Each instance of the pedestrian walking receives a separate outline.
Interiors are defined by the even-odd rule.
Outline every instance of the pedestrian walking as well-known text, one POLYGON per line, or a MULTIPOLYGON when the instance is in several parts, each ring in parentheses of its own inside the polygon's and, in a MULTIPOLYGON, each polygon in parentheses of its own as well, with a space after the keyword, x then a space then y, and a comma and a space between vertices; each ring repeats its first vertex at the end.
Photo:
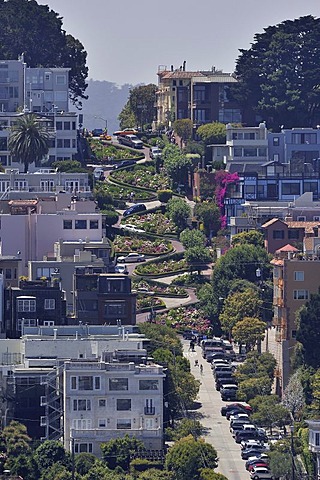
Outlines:
POLYGON ((203 372, 203 367, 201 363, 200 368, 200 373, 202 376, 203 372))

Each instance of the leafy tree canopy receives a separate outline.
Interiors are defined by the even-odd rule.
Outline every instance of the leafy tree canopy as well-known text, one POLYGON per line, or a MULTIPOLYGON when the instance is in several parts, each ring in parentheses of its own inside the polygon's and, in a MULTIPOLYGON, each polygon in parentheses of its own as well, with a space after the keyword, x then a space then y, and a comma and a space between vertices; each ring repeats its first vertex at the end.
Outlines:
POLYGON ((217 453, 213 446, 204 442, 202 439, 196 440, 190 435, 176 442, 169 450, 166 456, 166 466, 167 470, 174 472, 176 480, 188 480, 192 478, 194 480, 200 479, 201 471, 204 468, 210 468, 212 469, 217 467, 217 453))
POLYGON ((133 112, 130 107, 129 102, 127 102, 119 114, 118 118, 120 126, 120 128, 124 129, 127 128, 132 128, 137 124, 137 120, 133 112))
POLYGON ((155 106, 156 98, 156 93, 157 87, 153 84, 149 84, 147 85, 142 85, 132 88, 130 91, 128 100, 118 117, 121 128, 131 128, 138 125, 143 129, 146 125, 150 126, 156 117, 156 110, 155 106))
POLYGON ((164 167, 171 180, 173 186, 177 187, 180 185, 184 186, 188 185, 188 173, 192 165, 192 160, 188 156, 184 155, 180 149, 175 145, 169 145, 164 148, 162 155, 164 167))
POLYGON ((54 162, 53 162, 52 166, 53 168, 57 168, 59 172, 78 173, 88 173, 88 170, 87 170, 81 166, 81 163, 75 160, 58 160, 54 162))
POLYGON ((183 245, 185 248, 196 247, 202 247, 204 246, 206 241, 205 237, 201 231, 197 230, 194 230, 186 229, 181 232, 180 236, 180 240, 183 245))
POLYGON ((197 439, 204 435, 205 431, 204 427, 198 420, 190 418, 184 418, 176 422, 174 429, 170 427, 166 429, 166 435, 170 440, 175 441, 179 440, 184 437, 191 435, 196 439, 197 439))
POLYGON ((319 321, 320 309, 320 293, 315 294, 311 294, 310 300, 297 312, 297 340, 302 344, 303 348, 302 352, 306 365, 310 366, 316 369, 320 368, 320 349, 314 347, 320 343, 320 325, 319 321))
POLYGON ((168 201, 167 208, 169 218, 174 222, 178 229, 178 231, 184 230, 187 226, 187 222, 191 215, 191 211, 189 206, 182 198, 174 197, 168 201))
POLYGON ((226 128, 225 124, 218 122, 215 122, 202 125, 197 129, 197 133, 200 137, 203 142, 207 145, 212 144, 224 144, 226 141, 226 128))
POLYGON ((181 145, 182 147, 182 142, 186 142, 192 138, 193 128, 193 123, 191 119, 182 119, 176 120, 173 124, 173 128, 176 134, 180 137, 181 141, 181 145))
POLYGON ((87 55, 81 42, 65 32, 62 28, 62 18, 46 5, 40 5, 34 0, 8 0, 0 2, 1 29, 0 34, 0 58, 16 60, 23 53, 26 64, 30 67, 65 67, 70 68, 69 77, 70 98, 76 106, 81 107, 81 99, 85 99, 86 81, 88 70, 86 63, 87 55))
POLYGON ((242 49, 236 64, 236 74, 240 83, 233 90, 234 95, 244 106, 251 107, 266 120, 269 128, 278 131, 283 124, 286 128, 315 126, 319 123, 320 113, 320 89, 319 85, 320 67, 320 20, 310 15, 293 20, 287 20, 279 24, 265 28, 263 33, 255 35, 250 49, 246 50, 242 49))
POLYGON ((144 446, 143 442, 134 437, 130 437, 126 435, 122 437, 110 440, 108 442, 101 444, 101 448, 103 459, 108 467, 113 470, 119 466, 124 470, 128 472, 130 460, 130 456, 138 450, 143 450, 144 446))
POLYGON ((264 248, 264 238, 262 233, 256 230, 251 230, 253 231, 239 233, 233 236, 231 242, 232 246, 247 244, 250 244, 264 248))
POLYGON ((251 317, 245 317, 237 323, 232 329, 232 333, 234 340, 240 344, 246 345, 246 350, 248 351, 252 349, 256 344, 264 339, 266 326, 265 323, 257 318, 251 317))
POLYGON ((220 228, 220 211, 217 205, 213 202, 201 202, 196 204, 194 209, 194 213, 197 219, 202 222, 207 236, 216 236, 218 231, 220 228))

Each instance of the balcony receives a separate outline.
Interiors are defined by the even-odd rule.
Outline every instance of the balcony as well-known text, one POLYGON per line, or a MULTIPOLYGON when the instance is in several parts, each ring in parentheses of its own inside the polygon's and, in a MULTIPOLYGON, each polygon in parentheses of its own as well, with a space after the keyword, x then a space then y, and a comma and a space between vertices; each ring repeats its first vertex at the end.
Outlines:
POLYGON ((147 415, 155 415, 155 407, 144 407, 144 414, 147 415))

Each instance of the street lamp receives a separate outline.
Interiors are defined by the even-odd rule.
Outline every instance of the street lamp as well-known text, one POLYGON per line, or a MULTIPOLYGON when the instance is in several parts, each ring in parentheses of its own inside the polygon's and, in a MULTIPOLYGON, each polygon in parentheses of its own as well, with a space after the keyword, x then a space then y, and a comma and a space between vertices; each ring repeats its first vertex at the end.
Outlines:
POLYGON ((102 120, 105 122, 105 129, 107 133, 108 130, 108 120, 103 118, 99 116, 94 116, 94 118, 102 120))
POLYGON ((292 465, 291 480, 295 480, 295 470, 294 453, 294 439, 293 435, 294 431, 294 425, 290 425, 291 443, 291 455, 292 465))

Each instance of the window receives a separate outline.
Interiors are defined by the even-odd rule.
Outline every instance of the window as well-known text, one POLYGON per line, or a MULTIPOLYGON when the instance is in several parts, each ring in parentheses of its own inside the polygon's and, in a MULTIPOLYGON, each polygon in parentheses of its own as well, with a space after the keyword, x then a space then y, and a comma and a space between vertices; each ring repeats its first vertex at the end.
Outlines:
POLYGON ((106 419, 99 419, 98 422, 98 427, 101 428, 106 428, 106 423, 107 425, 106 419))
POLYGON ((99 227, 99 221, 97 220, 90 220, 90 229, 98 229, 99 227))
POLYGON ((72 423, 72 427, 76 430, 88 430, 92 428, 91 425, 92 424, 91 419, 86 419, 80 418, 82 419, 73 419, 72 423))
POLYGON ((125 313, 125 302, 121 302, 123 303, 106 303, 105 306, 105 317, 110 317, 123 316, 125 313))
POLYGON ((279 146, 280 142, 280 138, 278 137, 273 137, 273 146, 277 146, 275 147, 279 146))
POLYGON ((12 272, 10 268, 6 268, 5 271, 5 279, 9 280, 12 279, 12 272))
POLYGON ((234 157, 242 157, 242 148, 240 147, 235 147, 234 150, 234 157))
POLYGON ((53 268, 42 267, 38 267, 36 271, 36 274, 37 278, 45 277, 49 279, 52 273, 56 273, 55 270, 55 268, 51 267, 53 268))
POLYGON ((98 377, 94 377, 94 389, 96 390, 100 390, 101 386, 100 377, 96 376, 98 377))
POLYGON ((65 85, 66 83, 66 75, 57 75, 56 78, 56 84, 59 85, 65 85))
POLYGON ((315 446, 319 446, 320 444, 320 433, 318 432, 316 432, 315 435, 315 446))
POLYGON ((300 184, 298 183, 283 183, 282 186, 282 191, 283 195, 300 195, 300 184))
POLYGON ((279 160, 279 154, 273 154, 273 161, 278 162, 279 160))
POLYGON ((193 99, 196 102, 204 102, 206 99, 206 94, 205 96, 206 91, 205 90, 205 86, 197 85, 199 86, 194 86, 193 99))
POLYGON ((63 140, 61 139, 57 139, 57 148, 63 148, 63 140))
POLYGON ((70 122, 66 121, 68 122, 64 122, 64 130, 70 130, 70 122))
POLYGON ((72 229, 72 220, 63 220, 63 229, 72 229))
POLYGON ((91 400, 89 399, 77 399, 73 400, 73 410, 76 411, 90 411, 91 409, 91 400))
POLYGON ((71 378, 71 388, 72 390, 76 390, 77 388, 77 377, 73 376, 71 378))
POLYGON ((159 381, 157 380, 139 380, 139 390, 158 390, 159 388, 159 381))
POLYGON ((294 274, 294 280, 297 281, 304 281, 304 271, 295 271, 294 274))
POLYGON ((131 411, 131 399, 117 399, 117 405, 116 407, 117 411, 131 411))
POLYGON ((109 381, 109 390, 112 391, 121 391, 128 390, 128 378, 110 378, 109 381))
POLYGON ((79 390, 93 390, 93 377, 91 376, 79 376, 78 379, 78 386, 79 390))
POLYGON ((47 310, 54 310, 55 308, 55 299, 45 299, 44 304, 44 309, 47 310))
POLYGON ((71 143, 70 139, 64 139, 63 144, 64 148, 70 148, 71 144, 71 143))
POLYGON ((257 155, 257 149, 253 147, 247 147, 243 149, 244 155, 242 156, 247 157, 256 157, 257 155))
POLYGON ((301 221, 302 222, 306 221, 306 216, 297 216, 297 221, 301 221))
POLYGON ((284 231, 282 230, 274 230, 273 233, 273 239, 284 239, 284 231))
POLYGON ((293 298, 296 300, 308 300, 309 296, 309 291, 307 290, 294 290, 293 293, 293 298))
POLYGON ((17 307, 18 312, 35 312, 36 310, 36 300, 34 299, 18 299, 17 307))
POLYGON ((87 220, 75 220, 75 229, 87 229, 87 220))
POLYGON ((131 429, 131 419, 117 419, 117 429, 131 429))
POLYGON ((74 447, 75 451, 75 453, 92 453, 93 449, 92 447, 92 443, 75 443, 74 447))
POLYGON ((105 408, 106 406, 106 399, 99 399, 98 402, 98 406, 101 408, 105 408))
POLYGON ((316 222, 320 222, 320 216, 313 216, 313 221, 316 222))
POLYGON ((56 124, 56 130, 62 130, 62 122, 61 121, 57 121, 56 124))

